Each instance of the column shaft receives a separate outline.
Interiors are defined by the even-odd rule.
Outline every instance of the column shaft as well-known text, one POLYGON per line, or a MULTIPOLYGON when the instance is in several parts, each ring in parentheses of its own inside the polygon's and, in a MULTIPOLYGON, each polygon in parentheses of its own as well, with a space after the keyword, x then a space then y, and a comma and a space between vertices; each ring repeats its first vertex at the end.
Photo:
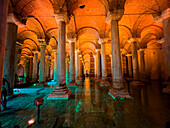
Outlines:
POLYGON ((97 55, 94 56, 94 61, 95 73, 95 77, 97 77, 97 55))
POLYGON ((58 61, 60 61, 56 63, 58 63, 58 69, 57 67, 58 71, 58 75, 59 79, 58 77, 58 82, 59 84, 64 83, 65 83, 66 79, 66 62, 65 58, 66 54, 66 45, 65 47, 66 43, 66 23, 63 21, 59 21, 58 36, 58 61))
POLYGON ((46 56, 46 79, 47 79, 51 76, 49 75, 50 73, 49 66, 50 56, 46 56))
POLYGON ((112 85, 114 86, 112 87, 117 88, 123 88, 123 84, 115 84, 117 83, 121 83, 123 79, 122 76, 122 69, 121 65, 120 50, 119 37, 119 33, 118 22, 119 21, 113 20, 111 22, 111 37, 112 53, 112 71, 113 83, 116 83, 112 85))
POLYGON ((40 61, 40 67, 39 78, 39 82, 44 82, 45 80, 45 52, 46 46, 44 41, 42 42, 40 42, 40 54, 41 52, 40 61), (42 43, 42 44, 41 45, 41 43, 42 43))
POLYGON ((79 55, 79 79, 83 78, 82 77, 82 66, 81 55, 79 55))
POLYGON ((128 66, 128 76, 131 77, 132 77, 132 55, 131 54, 127 54, 128 66))
POLYGON ((75 56, 75 76, 77 80, 79 77, 79 53, 80 52, 76 51, 75 56))
POLYGON ((105 46, 105 42, 103 43, 101 43, 101 52, 102 66, 102 80, 105 80, 107 78, 107 74, 106 63, 106 55, 105 46))
POLYGON ((33 81, 37 81, 38 77, 37 73, 38 75, 38 52, 32 52, 34 53, 33 62, 33 70, 32 79, 33 81))
POLYGON ((12 89, 14 88, 15 74, 15 55, 14 57, 16 50, 16 45, 17 31, 17 27, 18 29, 17 25, 16 25, 13 23, 8 23, 7 37, 6 41, 5 52, 4 67, 4 71, 3 76, 5 77, 6 75, 6 78, 9 83, 10 88, 12 89))
POLYGON ((54 79, 53 77, 54 81, 57 81, 58 76, 57 69, 57 59, 58 61, 57 56, 57 51, 54 51, 54 79))
POLYGON ((138 60, 137 47, 137 41, 133 41, 132 43, 131 41, 132 51, 132 55, 133 69, 133 77, 134 81, 138 81, 139 79, 139 69, 138 60))
POLYGON ((70 57, 70 80, 71 82, 75 82, 75 43, 73 42, 71 42, 71 46, 70 57))
MULTIPOLYGON (((166 76, 166 80, 170 78, 170 35, 169 37, 170 31, 170 17, 168 17, 168 18, 163 20, 163 28, 165 43, 164 41, 165 45, 164 43, 165 47, 165 54, 164 52, 165 58, 165 66, 166 76)), ((169 9, 168 7, 167 11, 169 9)))
POLYGON ((29 80, 32 80, 33 68, 33 56, 30 56, 29 61, 29 80))
POLYGON ((145 63, 144 56, 144 52, 141 48, 139 52, 140 52, 140 79, 143 80, 145 79, 145 63))
POLYGON ((101 76, 100 63, 100 52, 101 51, 97 50, 97 77, 99 78, 101 76))

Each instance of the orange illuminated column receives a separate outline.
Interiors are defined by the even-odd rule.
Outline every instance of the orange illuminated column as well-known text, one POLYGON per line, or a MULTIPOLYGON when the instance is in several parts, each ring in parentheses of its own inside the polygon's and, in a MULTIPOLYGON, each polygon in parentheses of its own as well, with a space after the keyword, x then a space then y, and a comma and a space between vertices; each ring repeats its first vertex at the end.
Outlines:
POLYGON ((139 51, 140 59, 140 80, 142 80, 142 81, 146 79, 145 74, 145 64, 144 53, 144 49, 140 49, 139 51))
POLYGON ((95 53, 94 57, 94 61, 95 73, 95 77, 97 77, 97 55, 95 53))
POLYGON ((45 59, 46 57, 45 61, 46 59, 45 63, 46 62, 45 68, 46 70, 45 69, 46 75, 46 79, 48 80, 50 76, 49 73, 50 73, 49 68, 49 66, 50 56, 46 56, 45 59))
POLYGON ((29 56, 29 80, 32 80, 32 76, 33 68, 33 56, 29 56))
POLYGON ((72 38, 68 40, 71 45, 70 54, 70 81, 69 86, 75 86, 76 85, 75 80, 75 46, 76 38, 72 38))
POLYGON ((100 62, 100 52, 101 50, 100 49, 96 49, 97 55, 97 76, 99 79, 101 75, 100 62))
POLYGON ((57 74, 57 50, 55 48, 52 52, 54 53, 54 78, 53 76, 54 81, 57 81, 57 77, 58 79, 57 74))
POLYGON ((59 13, 61 14, 56 14, 56 16, 55 16, 58 23, 58 44, 57 59, 58 57, 57 61, 58 77, 57 83, 59 84, 66 83, 66 59, 65 61, 66 55, 66 24, 68 20, 67 14, 65 13, 59 13))
POLYGON ((132 77, 132 54, 127 54, 126 57, 127 55, 128 65, 128 76, 131 77, 132 77))
POLYGON ((128 42, 132 43, 131 44, 132 50, 132 56, 133 70, 133 79, 134 81, 138 81, 139 79, 139 69, 138 60, 137 47, 137 40, 135 38, 131 38, 128 42))
POLYGON ((77 50, 79 49, 75 50, 75 75, 76 79, 79 79, 79 50, 77 50))
POLYGON ((115 11, 117 12, 108 12, 107 16, 106 17, 106 23, 111 24, 111 37, 112 53, 112 70, 113 84, 113 88, 120 89, 124 87, 123 83, 122 70, 121 63, 120 50, 119 35, 119 31, 118 22, 121 18, 123 14, 124 10, 122 9, 118 10, 115 11))
POLYGON ((45 39, 38 39, 38 41, 40 44, 40 55, 41 53, 40 60, 40 67, 39 78, 39 82, 44 82, 45 80, 45 54, 46 44, 45 39))
POLYGON ((170 35, 169 37, 170 31, 170 9, 168 0, 166 1, 168 2, 164 2, 163 6, 161 6, 162 11, 161 15, 154 18, 154 21, 157 22, 161 22, 163 23, 163 27, 164 37, 165 41, 163 45, 164 45, 165 48, 164 49, 165 67, 166 75, 166 79, 167 81, 170 77, 170 58, 169 60, 170 56, 170 35))
POLYGON ((38 53, 40 52, 36 51, 33 51, 34 56, 33 59, 33 68, 32 77, 32 81, 35 81, 33 82, 37 81, 38 77, 37 79, 38 73, 38 53))
POLYGON ((108 39, 100 39, 101 49, 101 53, 102 67, 102 81, 100 82, 100 86, 110 86, 110 85, 106 79, 107 79, 107 75, 106 62, 106 54, 105 43, 106 43, 108 39))
POLYGON ((6 78, 9 83, 11 89, 15 88, 14 87, 15 75, 15 56, 16 48, 17 32, 18 26, 15 24, 14 20, 14 16, 10 13, 8 16, 8 18, 7 23, 8 21, 7 28, 8 26, 7 35, 6 44, 5 51, 4 66, 3 76, 5 77, 6 75, 6 78))
POLYGON ((79 80, 82 80, 83 79, 82 68, 82 64, 83 66, 82 61, 82 56, 83 55, 79 54, 79 80))
POLYGON ((6 34, 7 30, 6 23, 7 25, 7 21, 8 5, 8 0, 0 0, 0 98, 1 96, 2 89, 3 75, 4 60, 5 50, 6 34))

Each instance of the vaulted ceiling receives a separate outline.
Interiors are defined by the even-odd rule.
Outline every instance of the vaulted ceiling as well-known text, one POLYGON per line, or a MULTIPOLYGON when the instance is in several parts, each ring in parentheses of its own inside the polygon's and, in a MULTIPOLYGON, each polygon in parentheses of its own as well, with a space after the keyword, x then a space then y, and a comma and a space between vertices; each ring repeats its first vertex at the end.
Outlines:
MULTIPOLYGON (((168 0, 11 0, 10 7, 10 12, 14 12, 16 18, 23 24, 18 27, 18 42, 23 44, 21 48, 22 53, 29 55, 31 55, 32 51, 36 51, 40 49, 40 46, 38 42, 38 38, 45 38, 47 45, 46 51, 47 50, 46 54, 50 54, 53 57, 52 49, 57 49, 58 37, 58 25, 55 16, 55 14, 62 12, 67 12, 69 18, 69 22, 67 24, 67 36, 76 36, 77 39, 76 44, 76 48, 80 49, 84 55, 91 53, 96 54, 95 49, 100 47, 100 44, 98 42, 99 38, 108 38, 108 41, 106 45, 106 53, 107 55, 111 54, 111 37, 110 24, 106 24, 105 19, 108 11, 112 11, 124 8, 124 14, 119 22, 119 27, 120 43, 121 49, 125 49, 126 52, 131 52, 130 45, 127 41, 131 38, 138 38, 139 42, 139 48, 146 48, 148 43, 153 44, 157 43, 157 40, 162 39, 163 35, 162 23, 155 23, 153 16, 160 14, 162 8, 164 4, 168 0)), ((69 53, 70 45, 67 41, 67 51, 69 53)))

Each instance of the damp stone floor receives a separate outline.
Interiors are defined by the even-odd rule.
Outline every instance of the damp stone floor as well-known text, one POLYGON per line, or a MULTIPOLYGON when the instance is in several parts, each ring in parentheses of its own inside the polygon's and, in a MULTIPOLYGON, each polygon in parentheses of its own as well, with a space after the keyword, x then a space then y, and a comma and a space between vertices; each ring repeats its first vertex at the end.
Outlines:
POLYGON ((145 95, 140 97, 138 96, 133 99, 114 99, 108 95, 109 87, 100 87, 99 84, 95 83, 94 80, 87 77, 82 85, 80 85, 77 87, 69 87, 72 93, 69 100, 47 100, 47 97, 52 90, 52 88, 48 87, 44 87, 38 88, 34 87, 30 93, 16 95, 8 98, 8 102, 7 104, 8 110, 1 111, 0 116, 1 128, 13 128, 15 124, 22 128, 28 128, 28 121, 33 118, 35 121, 31 128, 166 128, 166 124, 170 121, 170 96, 161 93, 161 88, 159 82, 152 82, 146 85, 147 88, 141 93, 145 95), (37 108, 34 104, 34 99, 40 96, 42 96, 44 100, 44 104, 40 108, 40 124, 37 123, 37 108))

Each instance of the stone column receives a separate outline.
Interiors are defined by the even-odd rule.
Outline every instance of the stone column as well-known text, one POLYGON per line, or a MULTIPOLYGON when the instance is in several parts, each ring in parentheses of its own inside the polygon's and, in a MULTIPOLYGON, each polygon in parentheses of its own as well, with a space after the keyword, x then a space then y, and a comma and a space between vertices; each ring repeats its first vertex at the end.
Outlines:
POLYGON ((76 79, 79 79, 79 50, 76 50, 75 53, 75 75, 76 79))
POLYGON ((164 52, 165 64, 166 78, 165 78, 166 80, 170 79, 170 58, 169 60, 170 56, 170 35, 169 37, 170 29, 170 9, 168 5, 169 4, 168 1, 166 3, 165 1, 162 7, 161 6, 162 10, 162 14, 161 15, 154 18, 154 21, 157 22, 162 22, 163 24, 164 39, 165 39, 164 45, 165 47, 164 52))
POLYGON ((106 62, 106 56, 105 43, 107 42, 101 42, 101 52, 102 66, 102 80, 106 80, 107 76, 106 62))
POLYGON ((54 81, 57 81, 58 77, 58 75, 57 70, 58 72, 57 67, 57 50, 54 49, 53 51, 54 55, 54 76, 53 74, 54 78, 53 76, 54 81))
POLYGON ((66 79, 69 83, 69 62, 70 64, 69 59, 69 55, 67 55, 66 58, 66 79))
POLYGON ((94 57, 94 61, 95 73, 95 77, 97 77, 97 55, 95 53, 94 57))
POLYGON ((6 23, 7 25, 7 21, 8 5, 8 0, 0 0, 0 17, 1 15, 0 20, 0 31, 1 29, 0 34, 0 98, 1 96, 2 89, 3 75, 4 59, 5 51, 6 34, 7 30, 6 23))
POLYGON ((127 54, 126 57, 127 55, 128 65, 128 76, 131 77, 132 77, 132 54, 127 54))
POLYGON ((119 35, 119 31, 118 22, 121 18, 123 14, 124 9, 120 10, 122 9, 118 10, 117 9, 117 13, 108 12, 106 19, 106 23, 111 23, 111 37, 112 53, 112 66, 113 88, 118 89, 120 89, 124 87, 123 83, 122 70, 121 63, 120 50, 119 35))
POLYGON ((50 77, 49 73, 50 75, 50 69, 49 71, 50 68, 49 67, 50 63, 49 65, 50 60, 50 56, 46 56, 46 79, 47 81, 50 77))
POLYGON ((69 40, 70 45, 71 43, 70 56, 70 81, 69 86, 75 86, 76 85, 75 80, 75 44, 76 38, 72 38, 74 39, 69 40))
POLYGON ((40 60, 40 67, 39 78, 39 82, 44 82, 45 80, 45 52, 46 46, 45 39, 38 39, 38 41, 40 44, 40 55, 41 53, 40 60))
POLYGON ((102 62, 101 60, 102 64, 102 81, 100 82, 100 86, 110 86, 110 85, 106 79, 107 79, 107 75, 106 62, 106 56, 105 43, 106 43, 108 39, 100 39, 101 49, 101 58, 102 62))
POLYGON ((15 71, 14 69, 15 73, 16 74, 17 74, 18 62, 18 53, 20 46, 17 42, 16 44, 16 48, 15 55, 15 71))
POLYGON ((109 56, 111 60, 111 73, 113 76, 112 72, 113 74, 112 69, 112 55, 110 54, 109 56))
POLYGON ((58 71, 58 78, 57 82, 59 85, 63 83, 66 83, 66 19, 64 18, 68 18, 64 16, 66 15, 59 14, 56 18, 56 19, 58 23, 58 49, 57 53, 58 52, 57 56, 58 60, 57 58, 58 62, 56 63, 58 63, 57 67, 58 71))
POLYGON ((40 52, 36 51, 33 51, 34 56, 33 59, 33 68, 32 77, 32 81, 35 81, 33 82, 37 81, 38 77, 38 53, 40 52))
POLYGON ((144 53, 144 49, 140 49, 139 51, 140 57, 140 80, 145 80, 146 76, 145 78, 145 64, 144 53))
POLYGON ((99 79, 101 75, 100 62, 100 49, 96 49, 97 55, 97 76, 99 79))
POLYGON ((138 81, 139 79, 139 70, 138 59, 137 48, 138 50, 137 45, 137 40, 133 38, 132 38, 128 41, 131 43, 132 51, 132 56, 133 70, 133 79, 134 81, 138 81))
POLYGON ((31 81, 32 80, 33 68, 33 56, 29 56, 29 80, 31 81))
POLYGON ((81 81, 83 76, 82 75, 82 57, 81 59, 82 55, 79 54, 79 78, 81 81))
POLYGON ((13 87, 14 89, 15 77, 15 58, 16 46, 17 32, 18 26, 13 22, 14 21, 10 19, 13 17, 9 16, 8 17, 8 22, 7 27, 8 25, 7 36, 6 40, 5 53, 4 64, 3 77, 6 78, 6 79, 9 83, 10 89, 12 92, 13 87))

